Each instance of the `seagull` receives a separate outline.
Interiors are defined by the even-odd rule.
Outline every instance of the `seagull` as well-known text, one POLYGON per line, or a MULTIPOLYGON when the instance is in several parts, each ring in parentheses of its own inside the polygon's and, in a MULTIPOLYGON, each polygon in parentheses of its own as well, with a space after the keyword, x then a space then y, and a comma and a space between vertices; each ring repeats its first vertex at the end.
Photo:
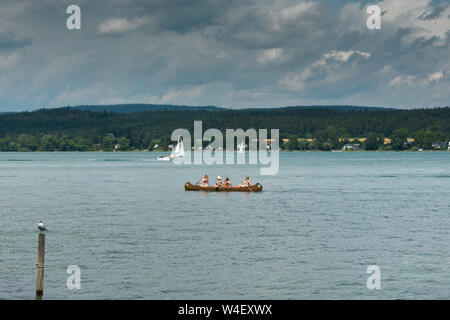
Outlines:
POLYGON ((45 231, 47 230, 45 226, 42 221, 43 220, 39 220, 39 221, 37 225, 39 230, 41 231, 45 231))

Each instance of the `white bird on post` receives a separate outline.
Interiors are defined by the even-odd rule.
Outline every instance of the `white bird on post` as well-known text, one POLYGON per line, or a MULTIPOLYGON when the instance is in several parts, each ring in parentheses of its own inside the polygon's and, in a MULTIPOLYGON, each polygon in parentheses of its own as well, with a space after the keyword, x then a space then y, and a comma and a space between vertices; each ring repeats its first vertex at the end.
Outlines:
POLYGON ((44 231, 48 231, 47 230, 45 226, 42 221, 43 220, 39 220, 38 225, 37 225, 39 230, 42 232, 44 231))

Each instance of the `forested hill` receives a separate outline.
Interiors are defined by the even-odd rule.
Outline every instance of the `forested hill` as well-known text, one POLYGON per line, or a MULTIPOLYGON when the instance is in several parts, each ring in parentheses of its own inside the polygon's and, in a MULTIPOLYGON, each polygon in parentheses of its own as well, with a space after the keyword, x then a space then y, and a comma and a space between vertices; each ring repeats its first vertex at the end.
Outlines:
POLYGON ((185 128, 193 132, 193 120, 203 120, 203 129, 216 128, 223 130, 230 128, 255 128, 280 129, 280 138, 287 137, 311 138, 319 140, 319 150, 323 141, 329 141, 333 147, 335 142, 347 137, 367 137, 370 133, 379 136, 389 137, 401 130, 401 135, 411 137, 426 134, 430 135, 429 140, 448 140, 450 133, 450 107, 443 108, 404 110, 380 109, 347 110, 316 108, 298 108, 229 110, 225 109, 211 110, 162 110, 127 113, 97 112, 87 111, 70 108, 46 109, 30 112, 0 115, 0 149, 13 151, 22 148, 32 150, 91 150, 93 145, 103 149, 109 149, 111 144, 122 138, 122 144, 132 149, 147 149, 158 141, 163 146, 169 144, 171 132, 177 128, 185 128), (42 146, 43 137, 50 140, 50 146, 42 146), (106 148, 105 136, 112 139, 106 148), (20 136, 23 141, 18 141, 20 136))
MULTIPOLYGON (((156 104, 117 104, 115 105, 87 105, 71 106, 70 108, 81 110, 100 112, 105 112, 128 113, 148 111, 164 111, 168 110, 187 111, 226 111, 231 109, 213 106, 192 106, 178 105, 156 104)), ((356 111, 369 110, 384 110, 382 108, 359 106, 336 105, 332 106, 290 106, 285 108, 312 109, 322 109, 345 110, 352 110, 356 111)), ((249 108, 240 110, 255 111, 262 110, 260 108, 249 108)))
POLYGON ((212 106, 190 106, 178 105, 156 104, 117 104, 115 105, 82 105, 69 107, 74 109, 90 111, 99 112, 104 112, 129 113, 149 111, 164 111, 169 110, 186 111, 190 110, 205 111, 218 111, 223 109, 218 107, 212 106))

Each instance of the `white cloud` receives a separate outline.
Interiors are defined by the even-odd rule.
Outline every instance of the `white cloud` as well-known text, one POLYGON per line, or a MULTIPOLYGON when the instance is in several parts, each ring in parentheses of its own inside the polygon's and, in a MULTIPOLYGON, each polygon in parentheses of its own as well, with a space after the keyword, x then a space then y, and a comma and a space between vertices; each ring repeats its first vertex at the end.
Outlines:
POLYGON ((104 98, 100 99, 98 103, 101 104, 111 105, 118 104, 130 104, 128 103, 137 104, 151 104, 158 103, 159 101, 158 97, 154 95, 142 94, 140 94, 135 96, 129 97, 112 97, 104 98))
POLYGON ((400 75, 396 77, 389 83, 389 86, 396 86, 411 85, 416 82, 416 77, 415 77, 411 75, 400 75))
POLYGON ((426 80, 425 79, 426 83, 430 83, 434 81, 438 82, 439 80, 443 78, 444 74, 442 71, 439 71, 428 75, 427 79, 426 80))
POLYGON ((352 50, 348 51, 335 51, 335 50, 328 53, 324 54, 322 59, 319 60, 312 64, 312 67, 317 67, 326 65, 330 60, 332 60, 342 62, 346 62, 354 55, 358 55, 366 59, 370 58, 371 54, 366 52, 356 51, 352 50))
POLYGON ((257 94, 255 90, 240 91, 236 91, 231 83, 225 82, 212 82, 196 86, 185 86, 181 88, 175 87, 167 90, 159 96, 155 95, 151 97, 151 103, 162 104, 191 105, 212 105, 211 101, 214 101, 214 105, 231 106, 235 103, 240 106, 242 106, 242 99, 253 99, 257 94))
POLYGON ((137 18, 129 20, 124 18, 109 19, 103 22, 99 25, 97 30, 98 34, 103 35, 122 35, 135 30, 149 23, 149 19, 146 17, 140 17, 142 18, 137 18))
POLYGON ((291 90, 298 91, 304 89, 303 77, 299 74, 293 73, 289 73, 282 79, 281 79, 279 83, 283 86, 291 90))
POLYGON ((371 54, 366 52, 352 50, 348 51, 338 51, 334 50, 323 55, 322 58, 316 61, 302 71, 300 72, 290 73, 283 78, 279 83, 289 89, 297 91, 304 89, 306 81, 314 78, 320 75, 331 82, 335 82, 349 74, 346 70, 337 71, 336 69, 339 69, 341 64, 347 63, 353 57, 361 57, 365 60, 370 58, 371 54))
POLYGON ((221 50, 216 56, 217 59, 222 59, 226 58, 227 55, 225 51, 221 50))
POLYGON ((439 37, 441 40, 435 43, 440 46, 445 45, 446 32, 450 29, 450 21, 449 17, 450 13, 450 8, 448 5, 444 7, 442 13, 432 19, 424 19, 422 18, 432 11, 431 6, 432 0, 411 0, 407 1, 391 0, 386 0, 378 3, 382 11, 386 13, 381 18, 382 29, 388 29, 394 26, 402 28, 409 28, 413 30, 413 32, 402 40, 408 43, 420 37, 423 37, 428 39, 432 37, 439 37))
POLYGON ((312 2, 303 2, 293 6, 289 7, 282 10, 280 15, 282 19, 290 20, 295 19, 297 19, 300 15, 309 11, 313 8, 316 4, 312 2))
POLYGON ((415 87, 422 86, 426 86, 434 82, 435 83, 439 82, 444 76, 444 72, 440 71, 428 74, 425 78, 423 78, 411 75, 400 75, 394 78, 389 84, 390 87, 413 86, 415 87))
POLYGON ((394 70, 393 69, 392 67, 388 65, 384 65, 382 69, 380 70, 380 74, 385 75, 390 73, 394 70))
MULTIPOLYGON (((318 7, 317 3, 311 2, 302 2, 298 4, 293 6, 288 6, 280 10, 275 4, 273 7, 267 6, 259 12, 264 16, 265 21, 267 21, 267 25, 273 30, 277 31, 281 31, 286 25, 291 24, 297 22, 301 22, 301 16, 305 16, 306 14, 311 15, 315 12, 318 7)), ((281 1, 282 6, 283 6, 283 1, 281 1)))
MULTIPOLYGON (((45 68, 37 68, 31 71, 27 78, 28 85, 22 93, 23 96, 33 96, 42 92, 46 92, 49 97, 54 96, 60 92, 66 87, 70 87, 71 80, 84 72, 81 70, 87 70, 94 65, 99 65, 99 63, 95 60, 97 56, 91 51, 87 50, 83 52, 76 52, 71 54, 63 55, 59 57, 55 57, 46 63, 45 68)), ((89 84, 85 84, 86 87, 89 84)))
POLYGON ((3 3, 2 2, 1 8, 0 15, 6 19, 9 18, 14 18, 19 15, 23 13, 25 9, 29 4, 25 2, 13 1, 15 2, 3 3))
POLYGON ((271 49, 265 50, 263 51, 259 54, 257 59, 260 64, 265 64, 276 61, 279 61, 282 55, 283 51, 283 49, 279 48, 273 48, 271 49))
POLYGON ((345 25, 350 30, 359 32, 366 27, 366 20, 365 11, 361 7, 361 3, 357 2, 355 3, 351 2, 344 5, 340 11, 340 23, 345 25))
POLYGON ((101 84, 94 84, 88 87, 79 88, 75 89, 67 88, 51 100, 50 104, 54 106, 74 105, 91 104, 95 104, 96 101, 100 101, 102 99, 106 96, 112 96, 116 95, 116 91, 101 84))
POLYGON ((182 104, 188 102, 186 101, 192 102, 196 101, 205 91, 205 85, 187 89, 175 89, 171 88, 163 95, 159 101, 161 103, 165 103, 182 104))
POLYGON ((8 71, 14 68, 22 57, 20 53, 16 52, 11 53, 13 54, 7 55, 0 55, 0 70, 4 70, 8 71))

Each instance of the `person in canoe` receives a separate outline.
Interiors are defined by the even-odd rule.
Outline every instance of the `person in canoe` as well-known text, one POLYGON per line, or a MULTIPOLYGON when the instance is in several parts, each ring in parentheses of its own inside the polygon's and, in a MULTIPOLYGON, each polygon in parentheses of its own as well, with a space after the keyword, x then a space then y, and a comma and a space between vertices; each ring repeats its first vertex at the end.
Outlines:
POLYGON ((243 183, 239 186, 242 187, 250 187, 251 185, 251 183, 248 176, 246 176, 244 181, 240 181, 243 183))
POLYGON ((230 179, 227 177, 226 177, 224 182, 223 187, 229 188, 233 187, 232 186, 230 179))
POLYGON ((219 176, 215 179, 217 179, 217 181, 215 185, 215 187, 222 187, 222 180, 220 176, 219 176))
POLYGON ((201 186, 206 187, 208 187, 208 184, 209 180, 208 175, 205 174, 201 179, 201 186))

